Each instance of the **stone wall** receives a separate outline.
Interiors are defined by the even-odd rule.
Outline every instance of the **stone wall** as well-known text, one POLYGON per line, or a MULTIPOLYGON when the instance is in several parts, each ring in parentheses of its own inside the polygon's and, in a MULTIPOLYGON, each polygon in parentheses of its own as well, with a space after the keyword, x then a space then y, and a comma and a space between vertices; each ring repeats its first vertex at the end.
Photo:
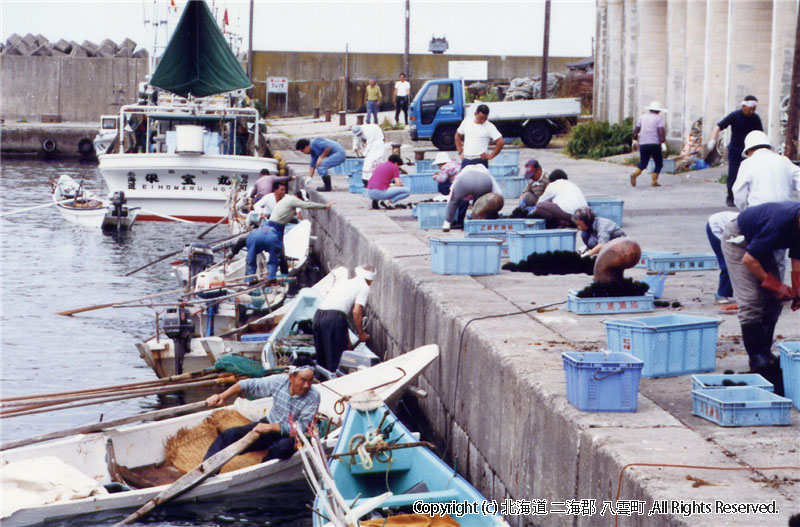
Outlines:
POLYGON ((99 122, 100 115, 118 112, 121 105, 136 102, 139 83, 145 80, 148 70, 148 58, 93 58, 62 56, 27 56, 4 54, 0 59, 0 84, 3 94, 0 98, 0 118, 9 121, 38 121, 46 114, 59 116, 61 121, 78 122, 99 122))

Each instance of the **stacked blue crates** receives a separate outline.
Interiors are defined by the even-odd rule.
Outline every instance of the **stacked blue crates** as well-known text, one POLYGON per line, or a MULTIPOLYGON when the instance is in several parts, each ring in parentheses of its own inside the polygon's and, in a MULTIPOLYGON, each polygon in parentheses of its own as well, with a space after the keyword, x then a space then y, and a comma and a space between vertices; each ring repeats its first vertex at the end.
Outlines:
POLYGON ((342 164, 332 168, 331 171, 334 174, 339 174, 350 175, 354 172, 358 171, 360 173, 363 167, 364 158, 360 158, 348 157, 342 164))

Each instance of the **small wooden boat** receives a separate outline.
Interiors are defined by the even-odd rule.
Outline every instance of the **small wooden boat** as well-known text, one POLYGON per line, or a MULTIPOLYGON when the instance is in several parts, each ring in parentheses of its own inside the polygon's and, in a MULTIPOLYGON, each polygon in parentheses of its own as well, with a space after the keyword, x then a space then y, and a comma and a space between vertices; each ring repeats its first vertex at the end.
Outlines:
MULTIPOLYGON (((45 443, 14 448, 0 452, 0 465, 5 469, 0 474, 0 480, 3 484, 4 514, 0 521, 4 527, 20 527, 97 512, 137 508, 166 489, 167 484, 146 488, 130 489, 119 467, 132 467, 124 472, 128 473, 138 467, 156 467, 165 460, 165 441, 183 428, 196 427, 214 411, 209 411, 149 423, 121 426, 94 433, 63 438, 45 443), (102 491, 97 495, 68 500, 45 503, 29 503, 21 507, 21 501, 11 502, 9 497, 16 486, 7 487, 3 478, 10 463, 40 458, 52 455, 103 485, 116 490, 113 494, 102 491)), ((337 421, 337 408, 342 408, 341 398, 374 388, 380 398, 387 401, 395 400, 420 372, 438 356, 438 346, 428 344, 371 368, 325 382, 317 388, 321 397, 320 412, 337 421)), ((268 486, 302 478, 301 461, 298 455, 283 461, 273 460, 212 476, 176 500, 188 501, 252 491, 268 486)), ((241 406, 242 412, 253 413, 247 419, 257 419, 271 408, 271 399, 261 399, 241 406)))
POLYGON ((402 525, 386 520, 389 512, 395 515, 435 512, 431 504, 460 505, 461 511, 452 507, 448 513, 450 518, 441 518, 442 522, 433 525, 450 525, 508 527, 508 523, 491 507, 492 503, 416 438, 375 394, 360 394, 353 398, 348 406, 336 445, 327 466, 320 466, 319 461, 325 453, 306 441, 301 453, 306 474, 316 493, 313 522, 314 527, 346 527, 359 525, 359 519, 368 514, 372 516, 375 525, 402 525), (413 510, 423 504, 426 510, 413 510))
POLYGON ((129 230, 137 218, 139 210, 135 208, 129 208, 123 192, 115 193, 109 201, 87 192, 83 187, 83 182, 78 183, 68 175, 62 174, 57 182, 52 183, 52 199, 62 216, 69 222, 91 228, 101 228, 105 230, 129 230))
MULTIPOLYGON (((235 332, 235 303, 219 304, 214 324, 215 334, 200 337, 202 328, 206 328, 208 320, 205 311, 199 315, 195 323, 197 338, 192 338, 189 343, 189 351, 183 356, 183 371, 198 371, 212 366, 221 356, 231 353, 259 361, 265 341, 269 337, 269 333, 291 309, 296 299, 293 299, 289 305, 282 305, 262 316, 251 319, 241 333, 235 332)), ((163 335, 135 344, 141 357, 154 371, 159 378, 164 378, 174 374, 174 353, 175 345, 173 340, 163 335)), ((339 282, 348 278, 348 269, 341 266, 334 269, 310 288, 323 297, 339 282)), ((267 302, 274 306, 278 303, 267 295, 267 302)), ((285 294, 285 287, 281 289, 285 294)))

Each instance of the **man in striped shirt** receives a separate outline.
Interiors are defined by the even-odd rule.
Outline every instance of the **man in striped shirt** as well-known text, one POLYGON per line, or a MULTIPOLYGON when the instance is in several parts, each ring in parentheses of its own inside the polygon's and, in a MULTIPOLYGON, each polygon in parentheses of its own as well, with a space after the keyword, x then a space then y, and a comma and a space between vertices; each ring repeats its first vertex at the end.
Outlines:
POLYGON ((206 399, 206 406, 221 406, 229 396, 243 393, 258 398, 272 396, 273 405, 268 417, 244 426, 234 427, 221 432, 209 448, 204 458, 207 459, 240 439, 253 429, 262 435, 244 452, 263 450, 267 451, 264 461, 271 459, 288 459, 295 452, 295 440, 290 434, 289 418, 296 422, 299 430, 305 430, 312 421, 319 407, 320 401, 319 392, 311 386, 315 375, 313 362, 309 357, 301 356, 295 360, 288 374, 273 375, 261 378, 245 379, 233 385, 220 394, 214 394, 206 399))

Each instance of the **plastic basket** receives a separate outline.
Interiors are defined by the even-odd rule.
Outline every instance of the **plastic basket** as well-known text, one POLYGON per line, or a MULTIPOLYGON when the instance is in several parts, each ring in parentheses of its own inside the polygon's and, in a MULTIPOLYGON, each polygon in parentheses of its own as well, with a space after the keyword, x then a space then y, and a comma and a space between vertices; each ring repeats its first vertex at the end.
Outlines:
POLYGON ((758 374, 697 374, 692 376, 692 390, 705 389, 722 389, 730 387, 723 384, 723 381, 730 381, 734 383, 744 383, 748 386, 759 388, 770 392, 774 392, 774 385, 758 374))
POLYGON ((714 254, 666 254, 664 255, 649 255, 647 261, 647 267, 649 270, 670 272, 683 271, 712 270, 718 269, 718 262, 714 254))
POLYGON ((417 204, 416 208, 418 224, 420 229, 436 229, 441 228, 445 218, 445 213, 447 202, 423 202, 417 204))
POLYGON ((782 375, 784 386, 784 393, 786 397, 792 400, 795 408, 800 410, 800 341, 785 341, 778 344, 780 352, 780 364, 782 371, 782 375))
POLYGON ((560 250, 569 251, 575 251, 576 239, 576 229, 547 229, 545 230, 513 230, 508 232, 507 236, 509 248, 509 261, 516 263, 526 259, 530 254, 537 253, 560 250))
POLYGON ((490 164, 488 168, 491 174, 494 178, 498 178, 513 177, 517 176, 519 172, 519 168, 516 164, 512 165, 490 164))
POLYGON ((660 273, 645 276, 641 281, 645 283, 649 286, 649 291, 653 294, 655 299, 659 299, 663 295, 663 291, 667 275, 667 273, 659 272, 660 273))
POLYGON ((504 149, 495 157, 489 161, 490 165, 494 164, 501 165, 509 165, 518 166, 519 164, 520 151, 512 149, 504 149))
MULTIPOLYGON (((676 158, 664 158, 663 163, 662 172, 669 174, 675 174, 675 164, 676 158)), ((655 167, 655 163, 652 158, 648 163, 646 170, 652 172, 655 167)))
POLYGON ((401 178, 411 194, 422 193, 438 193, 438 182, 432 178, 433 174, 432 172, 426 172, 422 173, 402 175, 401 178))
POLYGON ((607 197, 590 197, 586 199, 588 204, 593 210, 597 216, 609 219, 611 220, 619 226, 622 226, 624 201, 619 199, 607 197))
POLYGON ((583 411, 598 412, 635 412, 637 408, 639 383, 643 362, 639 359, 627 353, 575 352, 563 352, 562 356, 565 373, 567 399, 572 405, 583 411))
POLYGON ((648 263, 649 257, 653 256, 664 255, 677 255, 678 253, 674 251, 642 251, 641 256, 639 261, 635 267, 638 268, 648 268, 648 263))
POLYGON ((271 334, 272 333, 254 333, 250 334, 243 334, 241 337, 241 342, 264 342, 268 340, 271 334))
POLYGON ((425 159, 421 160, 415 160, 415 166, 416 172, 433 171, 437 168, 433 166, 433 160, 429 159, 425 159))
POLYGON ((500 235, 504 236, 509 231, 534 230, 544 230, 545 221, 541 219, 517 218, 503 218, 492 220, 465 220, 464 225, 464 233, 470 233, 492 235, 500 235))
POLYGON ((356 179, 351 177, 349 182, 348 189, 349 193, 358 194, 362 194, 365 188, 362 181, 360 179, 356 179))
POLYGON ((692 413, 724 427, 790 425, 791 400, 776 395, 760 388, 735 386, 722 389, 700 389, 692 391, 693 408, 692 413))
POLYGON ((652 293, 648 292, 642 296, 616 297, 598 297, 580 298, 577 296, 578 290, 570 290, 567 299, 567 310, 579 314, 585 315, 608 314, 634 313, 651 312, 654 310, 654 297, 652 293))
POLYGON ((348 157, 341 165, 336 166, 331 169, 331 172, 335 174, 344 174, 349 175, 356 171, 361 172, 362 168, 363 168, 364 158, 352 158, 348 157))
POLYGON ((718 327, 719 319, 705 316, 673 314, 605 321, 607 345, 612 351, 628 352, 642 359, 645 363, 642 375, 647 378, 663 377, 713 371, 715 367, 718 327))
POLYGON ((430 243, 432 272, 436 274, 451 275, 489 275, 498 274, 500 269, 500 257, 502 240, 497 238, 481 238, 431 238, 430 243))
POLYGON ((519 198, 529 181, 528 179, 518 176, 512 177, 495 177, 495 179, 501 189, 503 197, 507 199, 514 199, 519 198))

